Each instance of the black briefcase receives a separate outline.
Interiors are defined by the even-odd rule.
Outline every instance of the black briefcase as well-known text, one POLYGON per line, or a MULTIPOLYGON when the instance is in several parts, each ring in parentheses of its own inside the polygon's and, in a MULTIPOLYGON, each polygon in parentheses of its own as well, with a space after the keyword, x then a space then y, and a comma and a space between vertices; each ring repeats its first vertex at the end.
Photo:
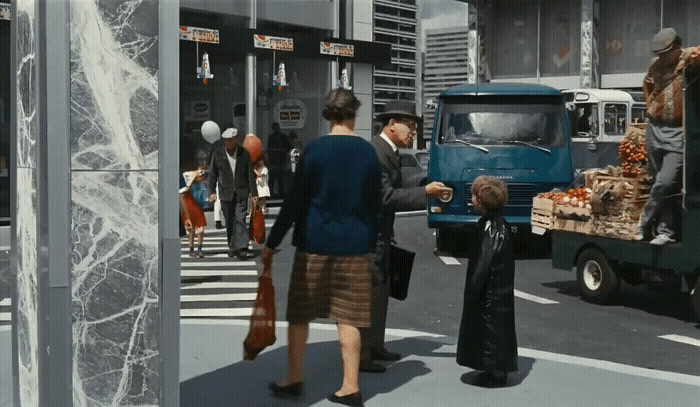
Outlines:
POLYGON ((413 262, 415 257, 415 253, 399 247, 394 244, 391 244, 389 254, 389 278, 390 296, 398 300, 403 300, 407 298, 408 288, 413 262))

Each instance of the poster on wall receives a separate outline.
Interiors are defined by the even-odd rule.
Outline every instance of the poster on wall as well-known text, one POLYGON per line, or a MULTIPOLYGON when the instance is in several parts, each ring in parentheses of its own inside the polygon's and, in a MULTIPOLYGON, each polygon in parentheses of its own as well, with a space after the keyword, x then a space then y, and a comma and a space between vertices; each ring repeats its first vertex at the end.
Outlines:
POLYGON ((0 20, 10 20, 10 17, 11 5, 6 3, 0 3, 0 20))
POLYGON ((293 51, 294 49, 293 38, 288 38, 271 36, 256 34, 253 35, 254 41, 254 47, 257 48, 268 49, 278 51, 293 51))
POLYGON ((331 55, 343 57, 354 57, 354 46, 352 45, 336 43, 322 41, 320 44, 320 53, 324 55, 331 55))
POLYGON ((282 129, 303 129, 306 118, 307 110, 305 103, 298 99, 285 99, 287 100, 282 100, 277 103, 274 108, 274 116, 282 129))
POLYGON ((180 40, 184 40, 207 43, 212 43, 219 44, 219 32, 218 30, 202 28, 186 26, 180 26, 180 40))

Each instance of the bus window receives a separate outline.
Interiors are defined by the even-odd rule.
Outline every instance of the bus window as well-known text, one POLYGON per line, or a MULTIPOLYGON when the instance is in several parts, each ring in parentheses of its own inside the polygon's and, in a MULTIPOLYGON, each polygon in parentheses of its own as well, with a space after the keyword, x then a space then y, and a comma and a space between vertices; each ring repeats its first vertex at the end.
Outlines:
POLYGON ((574 135, 578 136, 578 132, 586 133, 590 133, 594 135, 598 135, 598 109, 596 104, 592 103, 576 103, 576 129, 574 135))
POLYGON ((604 130, 606 135, 624 135, 626 128, 626 119, 627 105, 623 104, 606 104, 604 108, 604 130))
POLYGON ((634 123, 643 123, 645 122, 646 114, 646 106, 643 104, 632 105, 632 111, 631 122, 634 123))

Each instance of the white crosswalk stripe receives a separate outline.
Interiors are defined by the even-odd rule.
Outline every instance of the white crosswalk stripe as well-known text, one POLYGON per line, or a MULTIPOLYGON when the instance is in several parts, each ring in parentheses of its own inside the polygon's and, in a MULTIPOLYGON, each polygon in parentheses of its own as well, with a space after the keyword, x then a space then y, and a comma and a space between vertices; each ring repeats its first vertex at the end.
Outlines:
POLYGON ((11 304, 11 298, 2 298, 0 301, 0 325, 8 325, 11 321, 11 314, 10 310, 11 304))
MULTIPOLYGON (((196 258, 188 256, 190 252, 187 237, 182 237, 181 242, 181 318, 219 318, 248 319, 252 313, 252 308, 256 295, 258 270, 261 266, 258 258, 250 261, 241 261, 234 257, 229 259, 226 230, 206 229, 202 247, 204 258, 196 258), (209 281, 213 279, 219 281, 209 281)), ((275 220, 268 220, 265 226, 270 227, 275 220)))
POLYGON ((181 314, 181 318, 196 317, 249 317, 252 313, 252 308, 222 308, 200 309, 181 309, 180 316, 181 314))

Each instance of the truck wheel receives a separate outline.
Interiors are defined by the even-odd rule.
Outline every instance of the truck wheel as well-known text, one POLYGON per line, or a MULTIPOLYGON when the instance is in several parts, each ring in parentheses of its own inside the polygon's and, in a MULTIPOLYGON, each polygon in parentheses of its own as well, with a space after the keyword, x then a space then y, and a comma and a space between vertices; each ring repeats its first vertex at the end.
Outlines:
POLYGON ((597 304, 603 304, 609 301, 617 292, 620 286, 620 282, 618 277, 601 251, 594 248, 586 248, 579 256, 577 262, 577 276, 578 284, 585 300, 597 304))
POLYGON ((692 308, 696 316, 697 321, 700 322, 700 274, 697 279, 694 287, 692 291, 690 296, 692 308))

